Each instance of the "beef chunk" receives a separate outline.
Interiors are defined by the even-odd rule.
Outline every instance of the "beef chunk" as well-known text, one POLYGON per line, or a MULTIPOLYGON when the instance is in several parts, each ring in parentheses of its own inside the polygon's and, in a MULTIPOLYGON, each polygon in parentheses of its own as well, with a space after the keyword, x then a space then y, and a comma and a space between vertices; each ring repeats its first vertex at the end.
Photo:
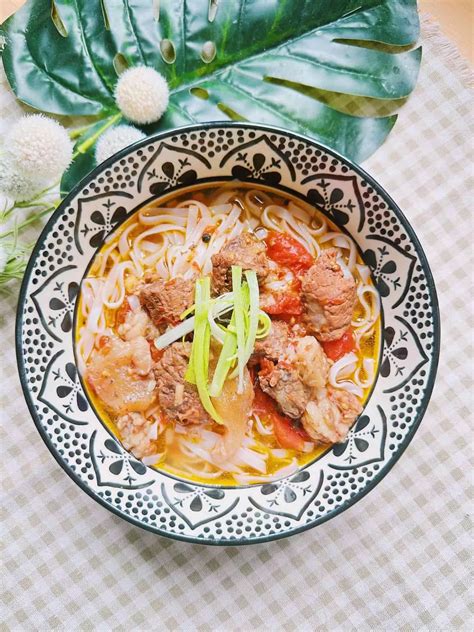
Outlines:
POLYGON ((280 359, 285 358, 290 352, 290 333, 289 326, 284 321, 272 321, 271 328, 268 334, 265 338, 256 341, 253 354, 251 359, 253 364, 264 358, 276 362, 280 359))
POLYGON ((334 248, 323 252, 312 266, 307 270, 302 279, 302 297, 304 308, 304 319, 309 332, 315 335, 318 340, 325 342, 339 339, 347 329, 351 322, 356 299, 356 285, 352 276, 345 276, 344 272, 336 260, 337 252, 334 248))
POLYGON ((194 282, 191 280, 186 280, 178 277, 170 281, 165 282, 161 280, 148 284, 144 285, 140 291, 139 297, 141 305, 148 313, 154 324, 158 327, 162 327, 170 324, 174 325, 178 323, 180 319, 180 315, 194 303, 194 282))
POLYGON ((155 366, 155 378, 157 383, 159 404, 167 418, 184 424, 197 424, 206 422, 210 420, 200 401, 196 386, 185 381, 184 377, 191 353, 191 343, 185 342, 176 342, 169 346, 155 366))
POLYGON ((213 288, 214 294, 220 294, 231 289, 232 285, 231 278, 231 266, 236 265, 240 266, 245 270, 255 270, 260 281, 264 279, 268 273, 268 261, 266 255, 266 244, 250 233, 246 232, 239 235, 224 245, 218 253, 212 256, 213 271, 212 276, 213 288))
POLYGON ((260 388, 275 400, 281 412, 288 417, 295 419, 299 419, 303 414, 310 399, 311 390, 300 378, 296 368, 280 363, 276 365, 269 363, 258 373, 260 388))

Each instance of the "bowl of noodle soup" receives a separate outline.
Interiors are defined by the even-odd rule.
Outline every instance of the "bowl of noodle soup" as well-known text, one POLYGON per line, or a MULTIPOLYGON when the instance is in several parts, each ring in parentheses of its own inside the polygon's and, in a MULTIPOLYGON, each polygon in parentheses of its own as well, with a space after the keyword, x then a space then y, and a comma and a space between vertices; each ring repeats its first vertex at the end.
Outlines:
POLYGON ((93 498, 126 520, 162 535, 195 542, 215 544, 250 543, 287 536, 322 523, 356 502, 386 474, 411 440, 427 406, 437 366, 439 328, 436 293, 427 261, 412 228, 391 198, 368 174, 345 158, 307 138, 278 129, 244 123, 218 123, 179 129, 138 142, 98 166, 62 203, 45 228, 33 252, 22 287, 17 318, 17 349, 21 382, 33 418, 45 442, 62 467, 93 498))

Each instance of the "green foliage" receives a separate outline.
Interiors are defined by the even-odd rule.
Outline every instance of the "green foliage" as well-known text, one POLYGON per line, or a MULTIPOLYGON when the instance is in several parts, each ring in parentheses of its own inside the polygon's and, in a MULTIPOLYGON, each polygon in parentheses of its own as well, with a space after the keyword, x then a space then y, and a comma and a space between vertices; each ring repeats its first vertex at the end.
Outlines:
MULTIPOLYGON (((234 0, 227 2, 214 0, 104 0, 30 0, 0 27, 6 42, 3 53, 3 63, 10 85, 18 98, 32 107, 52 114, 81 115, 108 118, 117 113, 113 95, 118 73, 128 66, 144 64, 155 68, 167 78, 171 91, 169 108, 160 122, 143 130, 150 133, 198 122, 231 118, 271 124, 306 134, 359 161, 365 159, 383 143, 395 122, 396 116, 367 117, 353 116, 337 106, 332 108, 330 96, 350 95, 390 102, 407 97, 415 86, 421 58, 421 49, 407 50, 418 39, 419 29, 416 0, 234 0)), ((79 153, 76 162, 65 177, 62 189, 67 190, 94 165, 93 146, 79 153)))

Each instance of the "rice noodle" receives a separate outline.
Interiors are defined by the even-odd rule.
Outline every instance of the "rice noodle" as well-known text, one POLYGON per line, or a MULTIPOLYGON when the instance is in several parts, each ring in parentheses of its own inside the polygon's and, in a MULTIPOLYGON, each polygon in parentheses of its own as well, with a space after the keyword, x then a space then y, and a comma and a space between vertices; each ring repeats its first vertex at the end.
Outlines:
POLYGON ((364 389, 369 388, 372 384, 374 380, 375 376, 375 372, 376 364, 374 359, 370 358, 363 358, 362 363, 362 368, 368 377, 365 379, 360 378, 361 367, 357 368, 354 374, 354 382, 359 386, 364 389))
POLYGON ((256 427, 260 435, 264 436, 268 436, 273 434, 273 429, 271 428, 266 428, 265 426, 260 419, 259 415, 254 414, 254 419, 256 427))
POLYGON ((334 245, 345 250, 349 250, 347 267, 352 274, 354 271, 357 259, 357 251, 356 246, 353 240, 347 235, 339 233, 333 232, 329 232, 319 238, 321 243, 325 243, 328 241, 332 241, 334 245))
POLYGON ((329 370, 328 383, 334 388, 341 388, 350 392, 360 398, 363 394, 363 389, 351 381, 344 379, 353 373, 356 367, 358 359, 355 353, 350 353, 345 355, 334 363, 329 370))
POLYGON ((152 466, 156 464, 164 458, 165 454, 166 453, 158 453, 160 454, 155 454, 142 457, 141 460, 146 466, 152 466))

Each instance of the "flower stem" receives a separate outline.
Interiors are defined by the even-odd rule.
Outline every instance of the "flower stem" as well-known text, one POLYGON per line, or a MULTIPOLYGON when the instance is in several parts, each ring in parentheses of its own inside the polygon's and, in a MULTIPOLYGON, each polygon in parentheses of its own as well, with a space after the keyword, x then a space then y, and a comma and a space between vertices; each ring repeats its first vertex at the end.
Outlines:
POLYGON ((118 113, 108 119, 95 133, 78 146, 73 156, 73 161, 79 154, 87 152, 89 148, 93 146, 96 141, 104 131, 119 121, 122 117, 122 113, 118 113))
POLYGON ((93 121, 93 122, 78 128, 72 129, 69 133, 69 138, 73 140, 79 137, 91 127, 95 124, 96 121, 93 121))
POLYGON ((10 230, 0 234, 0 239, 1 239, 17 234, 29 225, 37 221, 42 217, 47 214, 58 206, 60 200, 57 201, 48 205, 43 205, 46 207, 41 210, 37 212, 32 214, 24 220, 16 225, 10 230))
POLYGON ((46 194, 50 192, 60 184, 59 180, 53 184, 49 186, 41 191, 33 198, 24 202, 16 202, 13 208, 28 208, 38 206, 42 204, 36 201, 39 200, 46 194))

